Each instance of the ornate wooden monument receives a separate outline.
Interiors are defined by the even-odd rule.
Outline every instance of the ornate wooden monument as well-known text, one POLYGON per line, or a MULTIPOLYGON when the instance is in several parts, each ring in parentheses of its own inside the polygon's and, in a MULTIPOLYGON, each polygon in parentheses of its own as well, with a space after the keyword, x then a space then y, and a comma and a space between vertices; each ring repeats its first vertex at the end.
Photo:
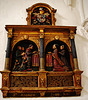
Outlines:
POLYGON ((56 9, 53 8, 46 4, 40 3, 38 3, 27 9, 28 14, 27 21, 27 25, 6 25, 6 27, 5 27, 8 32, 8 44, 6 53, 6 57, 5 70, 1 71, 2 77, 2 86, 1 90, 3 93, 3 97, 47 97, 68 96, 79 96, 81 93, 82 88, 81 85, 81 73, 84 71, 80 71, 78 67, 77 61, 76 48, 75 50, 74 36, 76 31, 76 27, 70 26, 55 26, 55 20, 56 22, 55 15, 56 9))

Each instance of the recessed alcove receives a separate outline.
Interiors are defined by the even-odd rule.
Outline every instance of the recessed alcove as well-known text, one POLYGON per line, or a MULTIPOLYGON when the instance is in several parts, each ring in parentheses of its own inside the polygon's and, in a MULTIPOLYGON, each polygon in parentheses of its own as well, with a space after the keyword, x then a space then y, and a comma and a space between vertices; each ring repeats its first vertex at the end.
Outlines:
MULTIPOLYGON (((73 71, 72 70, 70 62, 70 52, 69 48, 66 43, 62 42, 64 41, 56 40, 52 40, 54 41, 49 42, 46 47, 45 50, 45 56, 48 54, 48 52, 53 52, 54 50, 53 49, 53 45, 56 44, 58 45, 58 55, 61 59, 61 57, 59 53, 61 44, 62 45, 64 45, 65 55, 66 59, 68 63, 69 71, 73 71)), ((53 70, 53 66, 51 67, 47 67, 46 65, 46 70, 48 71, 52 71, 53 70)), ((45 61, 46 61, 46 57, 45 57, 45 61)), ((53 63, 53 62, 52 61, 52 63, 53 63)))
MULTIPOLYGON (((31 43, 33 46, 32 53, 34 51, 38 51, 38 47, 37 46, 33 41, 29 40, 23 40, 18 42, 17 42, 14 47, 12 52, 12 56, 11 67, 11 72, 13 69, 16 58, 16 51, 18 50, 18 46, 20 46, 22 48, 23 47, 24 48, 23 52, 25 52, 27 48, 28 48, 31 43)), ((38 68, 37 70, 39 70, 39 65, 38 68)))

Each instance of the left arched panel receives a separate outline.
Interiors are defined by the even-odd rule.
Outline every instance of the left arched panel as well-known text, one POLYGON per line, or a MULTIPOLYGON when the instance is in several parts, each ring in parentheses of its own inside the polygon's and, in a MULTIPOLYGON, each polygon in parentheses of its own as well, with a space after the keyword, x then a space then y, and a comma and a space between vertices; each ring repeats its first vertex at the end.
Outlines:
MULTIPOLYGON (((35 67, 35 66, 33 66, 34 65, 32 60, 33 60, 33 55, 35 55, 36 53, 33 54, 34 51, 36 51, 38 56, 38 48, 37 45, 33 41, 30 41, 30 40, 23 40, 16 43, 13 49, 13 51, 12 51, 12 60, 11 60, 11 72, 13 69, 17 59, 18 60, 17 55, 18 55, 19 58, 20 54, 24 53, 24 56, 27 59, 27 58, 25 54, 26 54, 26 51, 29 46, 29 45, 33 45, 33 48, 31 49, 31 53, 30 54, 31 54, 31 61, 30 62, 31 62, 30 68, 31 67, 31 69, 33 69, 33 67, 35 67), (20 47, 20 52, 18 51, 18 47, 20 47), (19 54, 19 53, 21 53, 19 54)), ((22 64, 22 61, 25 60, 22 58, 23 56, 20 57, 21 60, 21 63, 19 67, 21 67, 22 64)), ((38 64, 37 64, 37 69, 34 69, 34 70, 38 70, 39 67, 39 63, 37 62, 38 64)), ((27 67, 27 64, 26 67, 27 67)), ((37 59, 38 60, 38 59, 37 59)), ((19 62, 20 63, 20 62, 19 62)))

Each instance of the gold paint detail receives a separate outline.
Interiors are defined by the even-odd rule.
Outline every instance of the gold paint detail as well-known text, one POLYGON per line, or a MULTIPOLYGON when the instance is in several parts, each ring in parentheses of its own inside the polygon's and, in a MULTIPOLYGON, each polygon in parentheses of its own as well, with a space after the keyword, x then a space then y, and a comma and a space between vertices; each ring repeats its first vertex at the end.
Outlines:
POLYGON ((55 39, 58 40, 59 38, 59 36, 55 36, 55 39))
POLYGON ((70 37, 69 35, 70 39, 74 39, 75 35, 74 31, 72 30, 70 30, 70 37))
POLYGON ((40 38, 44 38, 44 33, 40 33, 40 38))
POLYGON ((40 87, 45 87, 45 79, 43 75, 40 79, 40 87))
POLYGON ((44 29, 40 29, 40 33, 44 33, 44 29))
POLYGON ((12 33, 13 29, 12 28, 8 28, 8 38, 12 38, 12 33))
POLYGON ((27 34, 25 35, 31 35, 29 34, 33 35, 40 34, 38 32, 34 31, 29 31, 31 32, 27 31, 26 32, 22 31, 24 32, 20 31, 22 32, 16 33, 14 35, 18 34, 16 35, 20 34, 21 35, 27 34))
POLYGON ((30 37, 28 35, 24 35, 24 39, 28 39, 30 37))
POLYGON ((40 38, 44 38, 44 29, 40 29, 40 38))
POLYGON ((45 91, 44 91, 40 93, 40 96, 43 97, 45 96, 45 91))
POLYGON ((5 69, 8 70, 9 70, 9 68, 10 58, 6 58, 5 61, 5 69))
POLYGON ((74 64, 74 69, 80 69, 78 67, 78 63, 77 58, 73 58, 74 64))
POLYGON ((80 86, 81 82, 81 80, 80 75, 77 75, 76 78, 76 85, 79 86, 80 86))
POLYGON ((74 39, 75 35, 76 34, 70 34, 70 39, 74 39))
POLYGON ((44 71, 45 70, 44 67, 44 58, 40 58, 40 71, 44 71))
POLYGON ((3 97, 7 97, 7 95, 8 91, 3 91, 3 97))

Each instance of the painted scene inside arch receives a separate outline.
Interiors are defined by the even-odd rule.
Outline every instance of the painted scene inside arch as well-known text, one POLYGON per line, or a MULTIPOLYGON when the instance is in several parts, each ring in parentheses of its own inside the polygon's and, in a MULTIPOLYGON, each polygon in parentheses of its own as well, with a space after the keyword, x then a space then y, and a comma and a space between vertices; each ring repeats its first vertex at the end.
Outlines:
MULTIPOLYGON (((39 71, 40 62, 39 64, 40 57, 39 55, 40 55, 37 45, 33 42, 28 40, 24 40, 19 42, 14 46, 12 57, 12 66, 11 70, 14 71, 39 71)), ((70 63, 70 59, 68 47, 65 43, 57 40, 53 40, 55 41, 50 41, 52 42, 48 43, 45 49, 45 70, 48 71, 70 71, 72 70, 70 66, 71 66, 70 63)))

